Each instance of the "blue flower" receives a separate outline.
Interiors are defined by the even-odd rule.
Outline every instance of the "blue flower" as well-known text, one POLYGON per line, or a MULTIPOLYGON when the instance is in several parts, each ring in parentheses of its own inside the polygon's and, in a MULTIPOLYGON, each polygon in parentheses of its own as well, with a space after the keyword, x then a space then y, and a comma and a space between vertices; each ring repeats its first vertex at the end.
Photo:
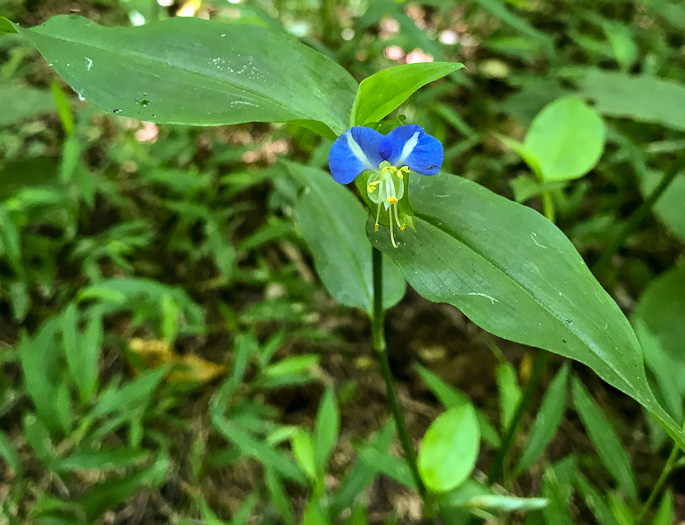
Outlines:
POLYGON ((375 228, 378 232, 380 214, 382 205, 389 215, 390 233, 393 246, 397 247, 393 233, 393 221, 402 231, 407 226, 398 219, 398 203, 405 191, 404 176, 410 172, 414 172, 424 175, 435 175, 443 163, 443 147, 439 140, 428 134, 418 125, 405 125, 396 128, 386 136, 370 128, 359 126, 347 130, 335 140, 329 154, 329 167, 334 180, 342 184, 347 184, 353 181, 363 172, 370 172, 367 182, 367 193, 371 201, 378 204, 375 228))

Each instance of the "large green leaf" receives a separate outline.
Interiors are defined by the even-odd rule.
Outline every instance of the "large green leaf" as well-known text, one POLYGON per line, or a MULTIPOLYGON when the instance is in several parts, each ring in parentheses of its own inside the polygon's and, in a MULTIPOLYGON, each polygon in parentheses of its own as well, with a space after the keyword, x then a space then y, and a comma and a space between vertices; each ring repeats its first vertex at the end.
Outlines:
POLYGON ((475 323, 498 336, 524 344, 545 349, 587 364, 603 379, 643 404, 678 442, 681 447, 685 447, 685 434, 657 402, 647 383, 639 344, 629 323, 616 304, 595 279, 571 243, 560 230, 535 211, 505 199, 470 181, 446 174, 440 174, 433 177, 422 177, 412 183, 411 201, 416 213, 415 220, 416 232, 408 229, 396 235, 400 248, 393 248, 385 228, 374 234, 372 223, 367 223, 367 233, 373 244, 395 261, 416 291, 431 301, 449 303, 460 309, 475 323))
MULTIPOLYGON (((335 182, 329 173, 318 169, 294 163, 286 162, 290 174, 303 184, 305 188, 295 207, 295 217, 300 231, 312 254, 316 270, 328 292, 339 302, 348 306, 360 308, 371 314, 373 303, 372 263, 371 246, 364 232, 368 212, 365 206, 345 187, 335 182)), ((383 302, 385 309, 395 305, 405 293, 405 281, 395 265, 386 257, 383 266, 383 302)))
MULTIPOLYGON (((179 18, 132 28, 104 28, 84 18, 73 16, 57 16, 32 29, 14 28, 31 42, 62 77, 84 98, 109 112, 153 122, 202 125, 231 124, 254 121, 293 121, 333 138, 346 129, 357 86, 356 82, 341 66, 286 34, 272 32, 262 27, 238 23, 225 23, 194 18, 179 18)), ((0 24, 0 31, 7 26, 7 22, 0 24)))
POLYGON ((399 106, 420 88, 428 84, 464 67, 461 63, 436 62, 434 63, 420 63, 400 65, 383 70, 372 75, 361 82, 352 110, 351 125, 364 125, 368 123, 379 121, 399 106))
POLYGON ((635 76, 614 72, 608 72, 597 69, 572 70, 571 76, 578 76, 580 95, 594 102, 595 108, 602 114, 619 117, 626 117, 641 121, 658 123, 679 130, 685 130, 685 86, 679 83, 648 76, 635 76))

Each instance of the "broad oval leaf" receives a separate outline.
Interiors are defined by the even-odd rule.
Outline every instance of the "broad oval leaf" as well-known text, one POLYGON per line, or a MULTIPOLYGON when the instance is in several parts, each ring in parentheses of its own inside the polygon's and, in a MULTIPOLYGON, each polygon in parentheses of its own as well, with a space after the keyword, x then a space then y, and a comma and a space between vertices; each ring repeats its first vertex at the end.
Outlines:
POLYGON ((427 430, 420 446, 418 458, 418 468, 422 479, 429 490, 440 493, 452 490, 467 479, 475 465, 479 449, 480 434, 476 412, 469 403, 449 410, 436 418, 427 430))
POLYGON ((601 156, 604 148, 606 132, 604 124, 598 113, 576 97, 564 97, 549 104, 535 117, 527 133, 523 146, 537 161, 540 170, 539 175, 544 181, 557 181, 577 178, 585 174, 593 168, 601 156))
POLYGON ((602 378, 638 401, 652 413, 681 447, 685 446, 685 433, 657 402, 647 383, 639 344, 625 316, 592 275, 571 243, 560 230, 536 211, 505 199, 470 181, 447 174, 439 174, 433 177, 422 177, 411 183, 411 201, 416 213, 415 220, 416 232, 408 229, 396 235, 400 247, 393 248, 384 229, 374 234, 372 224, 367 222, 367 233, 373 244, 395 261, 416 291, 431 301, 448 303, 457 307, 475 323, 498 336, 524 344, 545 349, 588 365, 602 378))
MULTIPOLYGON (((371 314, 373 305, 372 261, 371 246, 364 232, 366 221, 369 215, 365 206, 345 187, 335 182, 329 173, 322 170, 290 162, 284 162, 290 174, 306 187, 295 206, 295 217, 300 231, 312 254, 316 270, 324 285, 333 298, 344 305, 360 308, 371 314)), ((405 292, 405 280, 391 260, 384 258, 383 267, 383 306, 389 308, 399 302, 405 292)))
POLYGON ((372 75, 361 82, 354 103, 351 119, 351 126, 366 124, 379 121, 398 107, 420 88, 428 84, 464 67, 461 63, 436 62, 432 63, 420 63, 400 65, 383 70, 372 75))
POLYGON ((292 121, 333 138, 345 130, 357 87, 356 82, 341 66, 286 34, 272 32, 262 27, 239 23, 234 24, 183 17, 132 28, 106 28, 84 18, 73 16, 57 16, 32 29, 14 28, 34 45, 59 74, 81 96, 108 112, 154 122, 199 125, 232 124, 255 121, 292 121))

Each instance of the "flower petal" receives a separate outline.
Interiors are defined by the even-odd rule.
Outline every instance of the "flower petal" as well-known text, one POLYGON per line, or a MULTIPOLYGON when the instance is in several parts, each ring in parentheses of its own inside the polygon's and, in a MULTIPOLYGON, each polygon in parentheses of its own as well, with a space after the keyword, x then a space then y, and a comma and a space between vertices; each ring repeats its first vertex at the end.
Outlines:
POLYGON ((376 170, 382 161, 379 151, 380 143, 385 137, 373 129, 361 126, 357 126, 347 130, 337 138, 331 148, 329 155, 329 167, 334 180, 342 184, 347 184, 352 181, 362 172, 366 170, 376 170))
POLYGON ((396 128, 385 137, 380 147, 381 152, 393 151, 386 159, 397 167, 408 166, 411 170, 423 175, 435 175, 442 165, 444 152, 441 142, 433 136, 426 134, 419 125, 405 125, 396 128))

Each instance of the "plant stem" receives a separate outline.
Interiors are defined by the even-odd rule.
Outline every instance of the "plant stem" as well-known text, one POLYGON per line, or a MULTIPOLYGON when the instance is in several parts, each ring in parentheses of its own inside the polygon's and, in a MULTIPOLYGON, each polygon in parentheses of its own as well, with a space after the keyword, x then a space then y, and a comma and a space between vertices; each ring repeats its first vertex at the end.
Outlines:
POLYGON ((671 473, 679 454, 679 446, 675 443, 657 481, 654 486, 647 500, 642 507, 640 512, 636 520, 636 524, 639 525, 644 522, 645 517, 662 489, 668 477, 671 473))
POLYGON ((499 478, 504 470, 504 464, 514 439, 521 419, 529 403, 536 388, 540 381, 549 356, 549 352, 537 349, 535 353, 531 375, 526 384, 525 390, 517 406, 511 422, 507 429, 493 465, 488 476, 488 483, 492 484, 499 478))
POLYGON ((550 191, 543 191, 541 195, 542 198, 543 212, 545 216, 550 222, 555 223, 555 213, 554 206, 552 200, 550 191))
POLYGON ((685 154, 683 154, 673 162, 659 183, 650 194, 632 214, 625 223, 621 231, 613 240, 601 256, 592 269, 595 276, 600 280, 605 276, 612 258, 624 243, 628 237, 637 227, 651 211, 651 209, 664 192, 685 166, 685 154))
POLYGON ((427 491, 418 471, 416 455, 412 446, 401 411, 398 400, 395 386, 386 351, 384 328, 384 315, 382 293, 383 282, 382 269, 382 252, 372 247, 373 288, 374 292, 373 301, 372 332, 373 346, 380 365, 382 374, 386 384, 388 398, 400 441, 405 454, 405 458, 419 492, 424 502, 427 517, 431 514, 427 497, 427 491))

